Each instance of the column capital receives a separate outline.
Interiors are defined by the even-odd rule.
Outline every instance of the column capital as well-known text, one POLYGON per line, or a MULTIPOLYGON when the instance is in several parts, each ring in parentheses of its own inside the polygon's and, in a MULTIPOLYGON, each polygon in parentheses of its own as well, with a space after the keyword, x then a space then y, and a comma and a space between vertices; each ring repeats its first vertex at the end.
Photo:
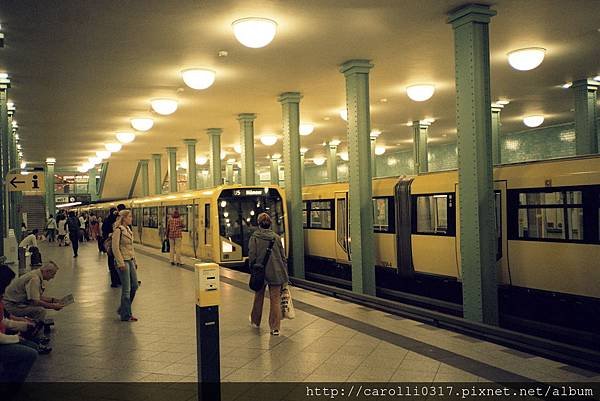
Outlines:
POLYGON ((491 106, 491 111, 494 113, 500 113, 504 107, 505 106, 500 104, 494 103, 492 103, 491 106))
POLYGON ((1 79, 0 80, 0 91, 4 91, 11 87, 10 79, 8 78, 3 78, 1 79))
POLYGON ((149 159, 141 159, 140 158, 139 163, 143 165, 148 165, 149 161, 149 159))
POLYGON ((342 141, 336 140, 332 140, 328 142, 327 145, 330 149, 337 149, 341 142, 342 141))
POLYGON ((367 74, 374 66, 369 60, 365 59, 353 59, 345 62, 341 65, 339 70, 347 76, 358 73, 362 73, 367 74))
POLYGON ((303 96, 300 92, 284 92, 286 93, 281 93, 278 97, 278 101, 283 104, 292 103, 299 103, 303 96))
POLYGON ((496 11, 491 9, 490 6, 481 4, 466 4, 455 9, 449 12, 447 23, 451 24, 454 30, 455 29, 465 24, 474 22, 483 23, 489 23, 491 18, 497 14, 496 11))
POLYGON ((219 136, 221 135, 223 130, 220 128, 208 128, 206 131, 207 135, 212 136, 219 136))
POLYGON ((152 154, 152 158, 155 160, 158 160, 156 159, 160 160, 162 158, 162 154, 152 154))
POLYGON ((184 144, 189 145, 195 145, 197 143, 197 139, 185 139, 183 140, 184 144))
POLYGON ((166 147, 167 152, 170 153, 175 153, 177 151, 177 147, 166 147))
POLYGON ((571 88, 577 88, 584 87, 589 91, 597 91, 600 86, 600 82, 596 81, 592 79, 589 79, 585 78, 587 79, 582 79, 574 81, 573 82, 571 88))
POLYGON ((428 129, 431 124, 430 122, 423 120, 414 120, 412 124, 413 129, 417 128, 420 129, 428 129))
POLYGON ((46 158, 45 163, 48 165, 52 165, 53 167, 56 163, 56 159, 51 157, 47 157, 49 158, 46 158))
POLYGON ((238 119, 240 121, 254 121, 256 118, 256 114, 254 113, 242 113, 238 114, 238 119))

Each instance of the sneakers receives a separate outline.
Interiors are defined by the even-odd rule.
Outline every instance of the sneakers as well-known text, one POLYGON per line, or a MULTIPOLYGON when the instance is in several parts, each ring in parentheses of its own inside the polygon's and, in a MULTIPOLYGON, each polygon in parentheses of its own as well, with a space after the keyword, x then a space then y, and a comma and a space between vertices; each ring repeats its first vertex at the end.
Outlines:
POLYGON ((273 336, 278 336, 280 335, 280 331, 278 330, 272 330, 270 334, 273 336))
POLYGON ((259 329, 261 327, 258 325, 251 321, 253 320, 252 319, 251 316, 249 316, 249 323, 251 327, 255 329, 259 329))

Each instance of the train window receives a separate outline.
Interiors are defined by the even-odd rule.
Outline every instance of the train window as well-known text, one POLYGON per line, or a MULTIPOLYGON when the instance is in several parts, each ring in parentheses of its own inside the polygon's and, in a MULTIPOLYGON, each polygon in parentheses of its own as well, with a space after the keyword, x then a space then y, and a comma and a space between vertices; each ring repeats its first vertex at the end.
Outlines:
POLYGON ((132 208, 131 212, 132 216, 132 226, 136 226, 138 225, 137 218, 137 210, 136 208, 132 208))
POLYGON ((158 228, 158 207, 146 207, 148 208, 143 208, 143 216, 142 221, 143 227, 156 228, 158 228))
POLYGON ((434 194, 432 195, 418 195, 414 197, 413 208, 413 233, 420 234, 438 235, 445 236, 455 236, 455 219, 454 194, 434 194))
POLYGON ((168 215, 167 219, 170 218, 175 210, 179 212, 183 227, 182 226, 182 231, 187 232, 188 230, 188 206, 168 206, 167 209, 167 215, 168 215))
POLYGON ((496 260, 500 260, 503 254, 502 243, 502 197, 500 191, 495 191, 495 225, 497 240, 497 247, 496 260))
POLYGON ((306 228, 307 228, 308 224, 308 216, 307 205, 307 201, 303 201, 303 212, 302 210, 303 218, 303 227, 306 228))
POLYGON ((205 222, 205 228, 210 228, 210 220, 211 222, 210 215, 210 204, 205 204, 205 212, 204 216, 205 222))
POLYGON ((395 228, 394 224, 395 222, 393 197, 379 197, 373 199, 373 215, 374 219, 373 223, 375 232, 386 233, 391 233, 395 232, 395 228))
POLYGON ((332 200, 321 200, 317 201, 308 201, 308 217, 309 221, 307 223, 309 228, 316 229, 334 229, 333 223, 332 212, 333 209, 332 200))

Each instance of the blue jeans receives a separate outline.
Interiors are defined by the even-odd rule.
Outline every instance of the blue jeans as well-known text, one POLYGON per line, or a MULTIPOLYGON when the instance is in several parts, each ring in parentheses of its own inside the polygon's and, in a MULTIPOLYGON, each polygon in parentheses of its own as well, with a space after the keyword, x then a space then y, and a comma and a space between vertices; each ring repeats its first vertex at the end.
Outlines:
POLYGON ((122 321, 126 321, 130 319, 132 315, 131 306, 138 288, 138 282, 135 264, 133 260, 125 260, 125 267, 122 271, 118 266, 117 269, 120 279, 122 287, 121 298, 121 304, 119 308, 119 313, 122 321))
POLYGON ((20 344, 2 344, 0 347, 0 360, 2 364, 2 374, 0 374, 0 382, 19 383, 24 382, 30 370, 38 356, 38 352, 32 348, 28 346, 20 344))

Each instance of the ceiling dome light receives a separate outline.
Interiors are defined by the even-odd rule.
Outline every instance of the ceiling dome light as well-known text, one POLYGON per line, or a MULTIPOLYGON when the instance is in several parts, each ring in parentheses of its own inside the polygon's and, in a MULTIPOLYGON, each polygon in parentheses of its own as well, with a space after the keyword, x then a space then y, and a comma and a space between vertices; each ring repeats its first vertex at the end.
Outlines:
POLYGON ((208 158, 204 156, 197 156, 195 160, 197 165, 204 165, 208 162, 208 158))
POLYGON ((251 17, 237 20, 232 23, 232 26, 236 39, 243 45, 250 48, 261 48, 267 46, 275 37, 277 30, 277 23, 272 20, 264 18, 251 17))
POLYGON ((98 157, 94 156, 88 158, 89 163, 95 165, 100 164, 102 161, 102 159, 98 157))
POLYGON ((153 110, 157 113, 161 115, 169 115, 173 113, 177 110, 178 106, 178 102, 176 100, 165 98, 161 98, 159 99, 155 99, 151 100, 151 106, 153 110))
POLYGON ((600 81, 600 75, 598 75, 594 77, 593 80, 598 81, 600 81))
POLYGON ((151 118, 134 118, 130 120, 131 126, 136 130, 141 132, 145 132, 149 130, 153 127, 155 121, 151 118))
POLYGON ((106 144, 105 145, 105 149, 110 152, 112 153, 119 152, 122 148, 122 144, 118 143, 108 143, 106 144))
POLYGON ((507 54, 509 64, 515 69, 522 71, 526 71, 534 69, 539 66, 542 62, 545 55, 546 49, 538 47, 528 48, 520 49, 512 51, 507 54))
POLYGON ((314 128, 315 128, 313 124, 307 123, 302 123, 304 124, 300 124, 299 131, 300 135, 305 136, 307 136, 314 132, 314 128))
POLYGON ((301 155, 305 155, 309 150, 309 149, 305 147, 301 147, 300 150, 301 155))
POLYGON ((27 162, 26 161, 22 161, 20 164, 20 168, 23 169, 25 169, 27 165, 27 162))
POLYGON ((531 115, 533 116, 528 116, 523 118, 523 122, 526 126, 531 127, 537 127, 541 125, 544 121, 544 116, 542 115, 531 115))
POLYGON ((227 152, 223 150, 224 151, 221 151, 220 155, 220 159, 223 160, 227 157, 227 152))
POLYGON ((86 171, 91 169, 94 168, 95 165, 89 162, 86 162, 82 164, 82 166, 86 171))
POLYGON ((260 139, 261 143, 266 146, 272 146, 276 144, 278 139, 276 134, 265 134, 260 137, 260 139))
POLYGON ((200 90, 206 89, 213 85, 215 81, 216 77, 216 72, 212 70, 200 68, 191 68, 180 71, 184 82, 188 87, 193 89, 200 90))
POLYGON ((111 156, 111 152, 107 150, 96 151, 96 156, 101 159, 107 159, 111 156))
POLYGON ((348 160, 349 162, 349 153, 347 152, 340 152, 339 155, 342 160, 347 162, 348 160))
POLYGON ((313 158, 313 163, 318 166, 319 166, 323 165, 326 161, 326 159, 322 157, 316 157, 318 158, 313 158))
POLYGON ((116 135, 117 140, 123 144, 130 143, 135 139, 135 134, 131 132, 118 132, 116 135))
POLYGON ((239 144, 235 144, 233 147, 234 151, 239 154, 241 154, 241 145, 239 144))
POLYGON ((83 173, 87 173, 88 171, 87 166, 80 166, 77 168, 78 172, 83 173))
POLYGON ((411 100, 419 102, 425 101, 431 98, 435 91, 435 86, 430 84, 420 84, 416 85, 407 86, 406 91, 407 95, 411 100))
POLYGON ((375 154, 378 156, 382 155, 386 152, 386 148, 383 146, 377 146, 375 149, 375 154))
POLYGON ((184 169, 188 169, 189 166, 187 161, 183 161, 179 162, 179 164, 180 168, 184 169))
POLYGON ((346 108, 339 110, 339 115, 344 121, 348 121, 348 113, 346 108))

